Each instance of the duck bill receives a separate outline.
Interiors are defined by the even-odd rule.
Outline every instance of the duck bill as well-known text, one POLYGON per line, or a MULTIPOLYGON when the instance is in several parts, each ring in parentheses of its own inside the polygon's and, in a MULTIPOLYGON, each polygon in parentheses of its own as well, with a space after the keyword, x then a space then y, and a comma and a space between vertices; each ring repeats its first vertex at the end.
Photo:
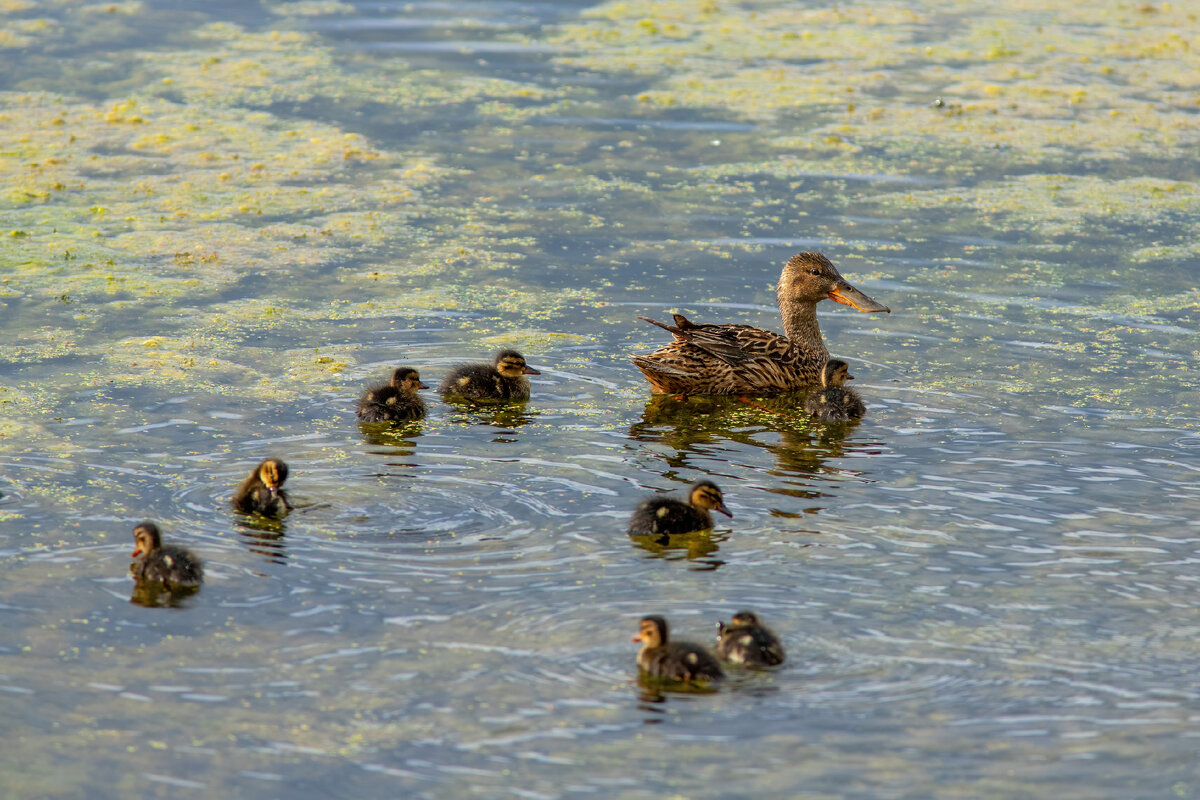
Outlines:
POLYGON ((713 510, 715 510, 725 515, 730 518, 733 518, 733 515, 723 503, 719 504, 721 505, 715 506, 713 510))
POLYGON ((642 638, 640 634, 631 638, 631 642, 641 642, 642 638))
POLYGON ((130 557, 135 558, 142 554, 142 548, 139 545, 132 553, 130 557))
POLYGON ((541 375, 540 371, 528 366, 526 366, 523 371, 524 374, 531 375, 541 375))
POLYGON ((890 308, 879 303, 857 289, 844 280, 839 280, 835 286, 828 294, 828 298, 836 302, 850 306, 859 311, 868 313, 875 312, 890 312, 890 308))
POLYGON ((422 382, 418 382, 418 388, 421 389, 429 389, 430 387, 422 382))

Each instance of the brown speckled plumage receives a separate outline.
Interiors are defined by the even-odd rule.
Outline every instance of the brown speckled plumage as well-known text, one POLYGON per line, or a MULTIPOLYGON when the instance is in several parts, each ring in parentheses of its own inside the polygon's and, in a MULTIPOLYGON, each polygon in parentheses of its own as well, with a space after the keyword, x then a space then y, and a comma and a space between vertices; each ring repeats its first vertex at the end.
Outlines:
POLYGON ((777 288, 777 298, 783 321, 784 335, 740 324, 697 324, 676 313, 673 326, 644 317, 640 318, 674 333, 674 340, 650 354, 633 357, 634 364, 642 371, 655 392, 671 394, 771 394, 797 390, 818 383, 828 355, 816 316, 816 304, 828 298, 865 312, 890 311, 845 281, 831 262, 819 253, 805 252, 795 255, 784 265, 777 288))

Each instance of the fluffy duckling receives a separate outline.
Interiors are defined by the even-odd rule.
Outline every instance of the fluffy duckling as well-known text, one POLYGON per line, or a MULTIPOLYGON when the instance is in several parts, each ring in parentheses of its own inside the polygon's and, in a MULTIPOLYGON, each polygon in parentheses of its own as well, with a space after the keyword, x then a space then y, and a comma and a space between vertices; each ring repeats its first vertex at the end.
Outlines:
POLYGON ((139 524, 133 530, 136 547, 132 554, 131 574, 139 581, 161 582, 167 589, 198 588, 203 580, 203 569, 200 559, 184 547, 161 544, 161 533, 156 524, 147 521, 139 524))
POLYGON ((461 365, 453 369, 443 380, 438 390, 441 394, 459 397, 475 401, 490 401, 519 402, 528 401, 530 394, 530 384, 525 375, 539 375, 539 371, 528 366, 523 356, 514 350, 503 350, 496 355, 493 364, 479 363, 461 365))
POLYGON ((778 637, 768 628, 761 624, 756 614, 750 611, 741 611, 733 615, 728 625, 722 622, 718 622, 718 632, 719 638, 716 651, 718 657, 731 663, 752 667, 764 667, 780 665, 784 660, 785 655, 783 647, 778 637))
POLYGON ((418 420, 426 414, 426 407, 423 399, 416 393, 420 389, 430 388, 421 381, 418 370, 410 367, 400 367, 395 370, 389 383, 380 384, 369 387, 359 400, 356 416, 367 422, 418 420))
POLYGON ((637 655, 637 663, 640 670, 652 678, 677 681, 685 683, 714 681, 723 678, 724 674, 718 662, 710 652, 700 645, 681 641, 670 641, 668 625, 664 617, 654 615, 641 618, 639 635, 633 638, 633 642, 641 642, 642 646, 637 655))
POLYGON ((256 513, 270 517, 283 517, 292 507, 282 486, 288 475, 288 466, 281 459, 269 458, 261 462, 239 486, 232 499, 232 504, 235 510, 245 513, 256 513))
POLYGON ((712 481, 702 480, 690 486, 687 503, 674 498, 660 497, 650 498, 638 506, 632 515, 628 532, 632 535, 665 535, 691 533, 712 528, 714 523, 709 510, 715 510, 732 518, 732 514, 724 504, 721 490, 712 481))
POLYGON ((849 374, 846 362, 835 359, 827 361, 821 375, 821 391, 812 393, 806 400, 805 411, 820 421, 846 421, 860 419, 865 413, 865 406, 860 396, 854 390, 844 386, 846 381, 853 380, 853 376, 849 374))

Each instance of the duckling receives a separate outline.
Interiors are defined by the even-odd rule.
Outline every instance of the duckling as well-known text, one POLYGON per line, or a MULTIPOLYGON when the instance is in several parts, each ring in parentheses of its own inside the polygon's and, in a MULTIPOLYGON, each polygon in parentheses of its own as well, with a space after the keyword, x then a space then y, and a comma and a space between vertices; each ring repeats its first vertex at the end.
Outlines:
POLYGON ((821 373, 821 391, 810 394, 805 403, 805 411, 820 421, 846 421, 860 419, 865 413, 865 406, 860 396, 854 390, 844 386, 846 381, 854 379, 849 373, 847 363, 833 358, 826 363, 821 373))
POLYGON ((281 459, 269 458, 261 462, 239 486, 232 499, 232 504, 235 510, 245 513, 256 513, 270 517, 284 517, 292 507, 282 486, 288 475, 288 466, 281 459))
POLYGON ((364 421, 369 422, 414 420, 423 417, 427 411, 423 400, 417 393, 418 389, 430 388, 421 381, 418 370, 410 367, 400 367, 395 370, 389 383, 380 384, 369 387, 359 400, 357 411, 357 416, 364 421))
POLYGON ((187 549, 179 546, 161 544, 161 533, 156 524, 148 521, 139 524, 133 530, 136 547, 132 554, 133 561, 130 566, 130 573, 139 581, 161 582, 164 588, 175 589, 198 588, 203 580, 203 569, 201 560, 187 549))
POLYGON ((633 535, 665 535, 689 533, 713 528, 713 520, 709 511, 715 510, 731 518, 732 514, 724 504, 721 490, 712 481, 700 480, 690 487, 687 502, 665 497, 654 497, 645 501, 636 508, 631 518, 628 534, 633 535))
POLYGON ((528 400, 530 395, 530 384, 524 375, 540 375, 539 371, 526 365, 524 357, 514 350, 504 350, 495 355, 494 364, 478 363, 461 365, 453 369, 443 380, 438 390, 444 396, 455 396, 475 401, 523 402, 528 400))
POLYGON ((776 666, 784 661, 785 655, 783 647, 778 637, 768 628, 761 624, 756 614, 750 611, 741 611, 733 615, 729 624, 718 622, 718 632, 719 638, 716 651, 718 657, 731 663, 752 667, 776 666))
POLYGON ((640 633, 631 641, 643 643, 637 655, 637 663, 640 670, 652 678, 677 681, 686 683, 715 681, 723 678, 724 674, 719 664, 712 654, 701 645, 680 641, 669 641, 669 631, 667 622, 662 616, 652 615, 640 619, 640 633))
POLYGON ((685 396, 691 394, 775 394, 799 390, 816 383, 829 356, 817 321, 816 305, 827 298, 865 312, 890 312, 889 308, 873 300, 847 282, 829 260, 821 253, 805 252, 795 255, 784 265, 777 287, 777 300, 782 316, 784 335, 740 324, 695 324, 679 313, 674 316, 675 326, 644 317, 638 317, 673 333, 674 340, 650 354, 635 356, 632 362, 641 370, 655 392, 685 396))

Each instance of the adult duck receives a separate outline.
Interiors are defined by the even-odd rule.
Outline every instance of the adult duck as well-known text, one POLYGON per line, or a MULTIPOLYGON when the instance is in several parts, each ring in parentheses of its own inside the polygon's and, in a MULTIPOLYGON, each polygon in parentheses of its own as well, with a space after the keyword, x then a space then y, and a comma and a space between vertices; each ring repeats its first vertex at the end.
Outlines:
POLYGON ((805 251, 790 258, 784 266, 776 290, 785 335, 740 324, 697 324, 676 313, 673 326, 645 317, 638 317, 673 333, 674 340, 650 354, 633 357, 633 363, 644 373, 654 392, 670 394, 773 394, 794 391, 820 382, 822 370, 829 357, 816 317, 816 305, 827 298, 865 312, 890 312, 889 308, 875 301, 847 282, 823 254, 805 251))

